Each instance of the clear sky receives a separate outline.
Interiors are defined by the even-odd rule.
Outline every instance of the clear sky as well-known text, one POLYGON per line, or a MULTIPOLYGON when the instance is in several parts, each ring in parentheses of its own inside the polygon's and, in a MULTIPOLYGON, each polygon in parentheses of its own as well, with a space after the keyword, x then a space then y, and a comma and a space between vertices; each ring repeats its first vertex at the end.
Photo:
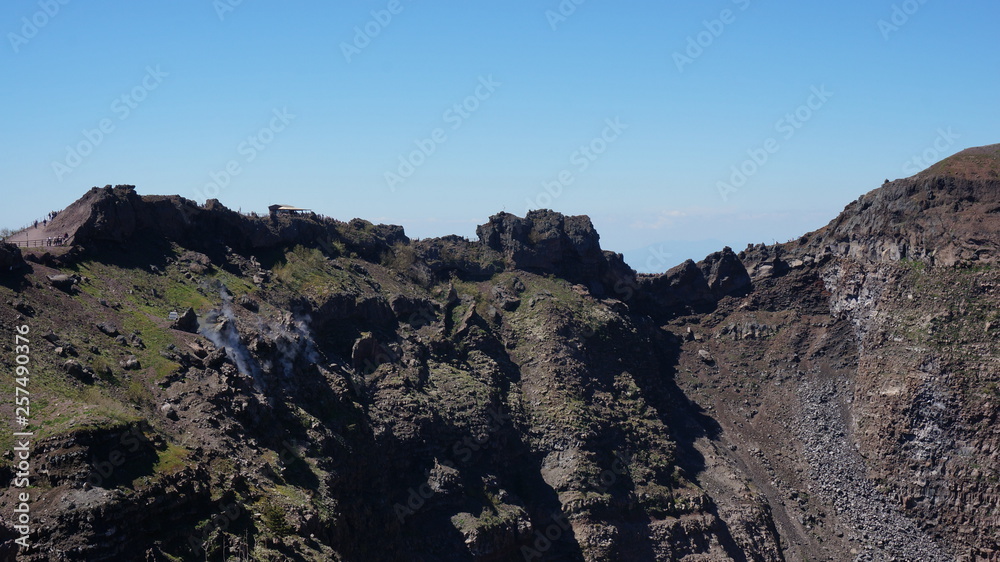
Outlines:
POLYGON ((791 239, 827 223, 850 201, 888 179, 903 177, 963 148, 999 142, 1000 4, 994 0, 847 0, 839 2, 534 0, 530 1, 387 0, 322 2, 246 0, 153 0, 137 1, 7 0, 0 5, 3 125, 0 134, 1 226, 18 227, 72 202, 93 185, 134 184, 142 194, 178 194, 201 202, 212 196, 234 209, 263 211, 273 202, 300 205, 345 220, 355 217, 403 225, 412 238, 456 233, 474 238, 475 226, 502 209, 519 215, 536 206, 592 217, 606 249, 622 252, 638 270, 659 270, 723 247, 791 239))

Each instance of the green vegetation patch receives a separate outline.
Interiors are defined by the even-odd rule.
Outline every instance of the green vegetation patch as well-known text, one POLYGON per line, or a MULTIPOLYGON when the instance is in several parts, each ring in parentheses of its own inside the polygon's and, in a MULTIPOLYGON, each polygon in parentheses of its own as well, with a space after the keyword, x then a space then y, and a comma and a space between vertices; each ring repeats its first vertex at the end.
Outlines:
POLYGON ((358 288, 349 273, 331 260, 319 249, 297 246, 285 253, 284 260, 276 265, 272 271, 275 279, 284 284, 294 291, 315 299, 333 293, 354 290, 358 288))

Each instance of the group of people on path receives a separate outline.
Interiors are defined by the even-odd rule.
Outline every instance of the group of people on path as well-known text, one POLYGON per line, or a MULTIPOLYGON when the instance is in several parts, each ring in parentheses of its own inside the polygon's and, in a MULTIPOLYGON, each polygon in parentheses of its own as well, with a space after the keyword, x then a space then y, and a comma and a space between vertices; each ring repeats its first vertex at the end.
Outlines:
POLYGON ((64 233, 62 236, 52 237, 46 237, 46 246, 61 246, 65 244, 68 238, 68 234, 64 233))
MULTIPOLYGON (((48 222, 53 219, 58 215, 58 211, 52 211, 46 215, 48 217, 42 219, 41 223, 43 227, 47 226, 48 222)), ((36 228, 38 227, 40 222, 38 219, 33 222, 33 227, 36 228)))

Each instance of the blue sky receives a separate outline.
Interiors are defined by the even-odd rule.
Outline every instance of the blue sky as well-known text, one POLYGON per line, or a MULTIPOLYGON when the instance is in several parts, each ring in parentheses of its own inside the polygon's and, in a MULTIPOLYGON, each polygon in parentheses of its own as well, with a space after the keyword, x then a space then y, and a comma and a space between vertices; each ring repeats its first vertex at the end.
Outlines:
POLYGON ((142 194, 178 194, 201 202, 214 196, 233 209, 262 211, 273 202, 300 205, 345 220, 355 217, 404 225, 411 238, 456 233, 474 238, 475 226, 502 209, 522 216, 530 206, 591 216, 607 249, 622 252, 638 270, 660 270, 727 245, 739 250, 748 243, 784 241, 824 225, 858 195, 967 147, 999 142, 1000 5, 993 1, 859 1, 805 3, 732 0, 676 3, 593 0, 479 2, 400 0, 318 2, 243 0, 149 0, 145 1, 11 0, 0 5, 3 108, 0 226, 17 227, 75 200, 92 185, 134 183, 142 194))

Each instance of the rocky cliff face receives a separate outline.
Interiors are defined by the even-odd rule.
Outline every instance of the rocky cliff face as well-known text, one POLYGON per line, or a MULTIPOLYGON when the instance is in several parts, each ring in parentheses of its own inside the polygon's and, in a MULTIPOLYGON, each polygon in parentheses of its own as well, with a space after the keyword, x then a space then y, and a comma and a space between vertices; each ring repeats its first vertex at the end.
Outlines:
MULTIPOLYGON (((0 552, 23 560, 244 559, 279 560, 991 560, 1000 557, 998 505, 997 367, 996 244, 994 150, 989 146, 863 196, 828 226, 789 244, 722 251, 655 276, 638 276, 615 254, 603 251, 590 219, 537 210, 522 218, 500 213, 478 229, 478 242, 452 237, 411 242, 398 227, 314 216, 260 217, 237 214, 213 200, 202 207, 178 197, 143 197, 127 186, 92 190, 52 221, 71 234, 74 246, 2 271, 0 314, 4 326, 28 325, 33 339, 32 547, 17 546, 18 530, 7 522, 0 529, 0 552)), ((9 514, 17 502, 12 487, 0 498, 0 509, 9 514)), ((14 477, 14 457, 6 455, 0 473, 14 477)))
POLYGON ((501 213, 492 217, 488 223, 476 229, 482 245, 500 254, 507 269, 514 269, 557 276, 573 283, 586 285, 597 297, 621 292, 615 285, 625 280, 631 280, 636 275, 623 261, 621 255, 602 251, 599 242, 599 236, 587 216, 564 216, 549 210, 529 211, 523 219, 507 213, 501 213))
POLYGON ((802 239, 801 243, 811 251, 849 257, 863 261, 886 261, 915 260, 934 265, 952 266, 971 262, 994 263, 998 254, 997 238, 995 234, 1000 227, 1000 144, 964 151, 939 163, 918 175, 888 183, 853 202, 830 225, 802 239))
POLYGON ((290 216, 275 217, 240 214, 227 208, 217 200, 209 200, 203 207, 178 196, 138 196, 133 186, 122 185, 93 188, 74 204, 57 214, 48 228, 49 232, 65 232, 77 248, 107 247, 110 243, 133 245, 149 241, 157 243, 170 242, 220 258, 228 250, 251 254, 306 241, 314 245, 329 245, 334 238, 352 244, 351 250, 376 261, 389 245, 408 242, 401 227, 388 225, 375 226, 359 219, 349 224, 331 220, 321 220, 314 214, 310 216, 315 220, 295 220, 290 216), (355 236, 340 236, 343 231, 350 231, 355 236))

